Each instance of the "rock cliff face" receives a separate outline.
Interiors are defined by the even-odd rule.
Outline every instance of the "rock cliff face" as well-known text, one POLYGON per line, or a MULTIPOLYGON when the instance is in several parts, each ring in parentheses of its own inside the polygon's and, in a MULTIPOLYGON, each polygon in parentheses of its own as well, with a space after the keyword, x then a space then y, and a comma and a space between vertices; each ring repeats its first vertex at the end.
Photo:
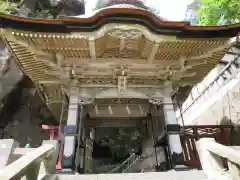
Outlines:
POLYGON ((18 83, 13 90, 2 102, 2 106, 0 110, 0 134, 1 138, 10 138, 14 139, 20 143, 20 146, 25 146, 25 144, 30 143, 32 147, 36 147, 40 146, 43 140, 48 138, 48 133, 41 131, 41 124, 53 124, 54 120, 51 117, 49 113, 44 105, 39 98, 36 93, 31 92, 30 88, 24 88, 24 84, 25 79, 18 83))

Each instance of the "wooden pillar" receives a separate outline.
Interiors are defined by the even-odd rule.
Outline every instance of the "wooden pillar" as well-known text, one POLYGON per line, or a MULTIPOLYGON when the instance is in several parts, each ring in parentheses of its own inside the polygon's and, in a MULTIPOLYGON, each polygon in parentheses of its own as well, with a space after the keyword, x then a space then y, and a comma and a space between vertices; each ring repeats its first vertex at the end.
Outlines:
POLYGON ((170 168, 169 164, 169 160, 168 155, 166 144, 166 135, 164 127, 165 127, 165 123, 163 122, 162 113, 163 113, 162 108, 163 107, 158 104, 152 104, 152 114, 153 126, 152 128, 155 136, 154 137, 154 145, 156 156, 157 163, 156 166, 156 171, 165 171, 169 169, 170 168))
POLYGON ((85 115, 85 110, 84 103, 81 103, 79 106, 79 116, 77 125, 78 127, 77 136, 76 147, 75 164, 76 168, 75 171, 79 171, 78 172, 83 174, 84 173, 83 164, 84 145, 84 139, 83 139, 85 131, 85 121, 84 121, 86 116, 85 115))
POLYGON ((78 126, 77 128, 79 112, 79 106, 78 101, 79 103, 79 98, 77 92, 72 91, 69 98, 69 102, 68 117, 66 126, 64 128, 64 132, 65 136, 64 141, 64 147, 62 161, 62 168, 65 169, 69 169, 69 171, 71 171, 75 168, 74 165, 75 149, 77 148, 75 147, 76 141, 76 137, 78 126))
POLYGON ((172 166, 174 167, 177 165, 183 165, 184 163, 184 157, 181 143, 180 138, 180 126, 177 121, 176 114, 174 110, 173 103, 171 97, 171 88, 167 88, 169 89, 165 89, 164 94, 163 112, 164 112, 166 128, 166 131, 168 142, 169 147, 172 161, 172 166))

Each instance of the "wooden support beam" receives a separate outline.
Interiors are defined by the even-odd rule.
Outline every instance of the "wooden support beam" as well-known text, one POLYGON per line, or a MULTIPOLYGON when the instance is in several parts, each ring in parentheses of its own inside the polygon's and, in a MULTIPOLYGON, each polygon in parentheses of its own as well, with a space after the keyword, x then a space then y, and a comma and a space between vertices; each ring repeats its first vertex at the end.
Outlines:
POLYGON ((159 44, 153 44, 151 51, 149 54, 148 59, 148 63, 152 63, 154 60, 154 59, 159 47, 159 44))
MULTIPOLYGON (((106 63, 108 65, 120 64, 122 62, 125 64, 133 63, 138 64, 147 64, 147 61, 144 59, 140 59, 124 58, 97 58, 97 63, 101 64, 102 63, 106 63)), ((62 62, 63 66, 65 63, 66 65, 71 64, 76 64, 76 66, 79 65, 91 63, 91 62, 88 61, 91 59, 87 58, 68 58, 63 61, 62 62)))
POLYGON ((119 51, 122 52, 124 50, 125 46, 125 39, 121 38, 120 41, 119 51))
POLYGON ((91 40, 93 39, 89 40, 89 49, 90 53, 91 61, 95 61, 96 59, 96 53, 95 44, 95 40, 91 40))

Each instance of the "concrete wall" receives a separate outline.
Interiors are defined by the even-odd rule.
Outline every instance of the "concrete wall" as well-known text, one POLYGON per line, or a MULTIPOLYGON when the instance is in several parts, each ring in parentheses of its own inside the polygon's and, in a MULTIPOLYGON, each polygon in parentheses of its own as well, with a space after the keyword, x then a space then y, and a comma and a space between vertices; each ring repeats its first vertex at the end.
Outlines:
POLYGON ((41 130, 41 125, 42 123, 46 123, 44 117, 41 113, 39 109, 41 105, 35 97, 31 95, 31 93, 27 90, 29 89, 23 89, 21 94, 20 92, 21 97, 20 104, 16 107, 16 111, 11 113, 11 106, 9 110, 10 112, 5 116, 4 129, 0 129, 3 131, 1 135, 2 135, 2 138, 7 139, 13 139, 20 143, 20 146, 23 147, 28 143, 30 143, 32 148, 33 147, 39 147, 42 143, 43 140, 47 140, 49 138, 48 133, 41 130))
POLYGON ((211 104, 209 106, 206 110, 201 113, 194 121, 198 124, 220 124, 223 118, 227 119, 231 119, 234 124, 240 124, 240 79, 238 78, 231 82, 229 83, 231 83, 235 82, 233 86, 228 89, 224 92, 224 88, 221 93, 215 95, 220 97, 217 99, 211 104))

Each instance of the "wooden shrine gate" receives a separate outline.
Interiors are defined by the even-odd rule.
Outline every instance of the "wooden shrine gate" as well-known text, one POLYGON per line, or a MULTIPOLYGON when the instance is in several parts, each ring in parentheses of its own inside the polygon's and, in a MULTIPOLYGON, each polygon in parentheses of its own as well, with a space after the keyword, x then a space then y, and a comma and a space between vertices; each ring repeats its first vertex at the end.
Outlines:
POLYGON ((234 127, 231 125, 200 125, 196 126, 185 126, 183 131, 184 133, 180 137, 184 155, 185 161, 185 165, 192 168, 201 168, 201 164, 199 159, 197 150, 195 142, 201 138, 213 138, 219 143, 225 145, 231 145, 230 140, 230 135, 231 129, 234 127))

